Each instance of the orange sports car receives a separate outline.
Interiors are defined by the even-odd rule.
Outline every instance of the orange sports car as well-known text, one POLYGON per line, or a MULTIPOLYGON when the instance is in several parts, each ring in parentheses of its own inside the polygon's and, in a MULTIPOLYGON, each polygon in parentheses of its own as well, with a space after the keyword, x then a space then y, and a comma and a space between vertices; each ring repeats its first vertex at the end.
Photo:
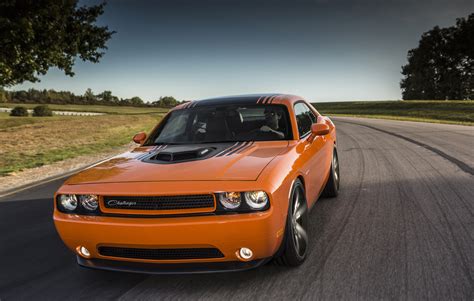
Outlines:
POLYGON ((132 150, 84 170, 69 178, 55 194, 54 222, 60 236, 66 245, 77 254, 78 265, 91 268, 146 273, 190 273, 243 270, 259 266, 274 258, 277 262, 290 266, 302 264, 308 252, 308 211, 321 195, 332 197, 337 195, 339 187, 339 169, 335 127, 329 118, 321 115, 303 98, 290 95, 273 94, 234 96, 187 102, 172 109, 149 134, 139 133, 133 139, 139 146, 132 150))

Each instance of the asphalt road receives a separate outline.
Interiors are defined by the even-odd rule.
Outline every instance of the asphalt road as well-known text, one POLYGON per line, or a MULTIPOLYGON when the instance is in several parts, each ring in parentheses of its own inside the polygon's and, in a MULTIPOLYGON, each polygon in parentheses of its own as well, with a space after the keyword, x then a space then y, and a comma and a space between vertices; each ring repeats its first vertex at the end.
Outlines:
POLYGON ((311 252, 305 264, 298 268, 290 269, 270 264, 255 270, 226 274, 150 276, 89 270, 76 267, 74 256, 64 246, 55 232, 52 220, 52 194, 60 184, 61 180, 21 192, 0 201, 0 299, 119 299, 214 299, 218 300, 239 299, 323 299, 332 300, 427 299, 444 300, 453 299, 474 300, 474 127, 365 119, 335 118, 338 132, 342 185, 339 198, 319 200, 310 214, 311 252))

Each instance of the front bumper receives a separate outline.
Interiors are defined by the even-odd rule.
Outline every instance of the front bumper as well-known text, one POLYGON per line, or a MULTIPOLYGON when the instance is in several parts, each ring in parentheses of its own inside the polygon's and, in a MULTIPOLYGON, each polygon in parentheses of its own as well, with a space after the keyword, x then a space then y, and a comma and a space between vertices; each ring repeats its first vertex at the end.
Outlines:
POLYGON ((275 254, 281 243, 284 230, 278 217, 271 207, 268 211, 244 214, 198 216, 188 217, 149 218, 123 217, 89 216, 65 214, 55 210, 54 215, 54 220, 58 233, 66 245, 77 254, 76 249, 80 246, 86 247, 90 252, 90 258, 78 257, 78 263, 82 266, 101 269, 127 271, 136 271, 146 273, 198 273, 215 271, 220 272, 249 269, 260 265, 275 254), (217 248, 225 255, 220 258, 165 260, 155 260, 102 256, 97 249, 101 246, 111 246, 133 248, 217 248), (253 252, 253 257, 247 261, 239 257, 238 250, 243 247, 250 248, 253 252))
POLYGON ((160 263, 126 262, 121 262, 113 260, 95 259, 86 259, 77 255, 77 263, 81 266, 87 268, 114 271, 147 274, 194 274, 209 273, 232 272, 242 271, 259 267, 269 261, 272 258, 261 259, 245 262, 238 261, 220 262, 194 263, 178 263, 172 264, 160 263))

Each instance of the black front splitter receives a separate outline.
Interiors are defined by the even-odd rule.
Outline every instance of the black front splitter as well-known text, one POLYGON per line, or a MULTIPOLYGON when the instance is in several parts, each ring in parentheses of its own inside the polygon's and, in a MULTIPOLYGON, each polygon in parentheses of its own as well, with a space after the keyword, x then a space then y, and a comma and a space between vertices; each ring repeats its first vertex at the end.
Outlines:
POLYGON ((77 256, 77 263, 81 266, 87 268, 114 271, 147 274, 197 274, 208 273, 231 272, 243 271, 256 268, 268 262, 271 258, 258 259, 253 261, 243 262, 238 261, 222 262, 190 263, 169 264, 163 263, 150 263, 134 262, 110 260, 98 259, 87 259, 77 256))

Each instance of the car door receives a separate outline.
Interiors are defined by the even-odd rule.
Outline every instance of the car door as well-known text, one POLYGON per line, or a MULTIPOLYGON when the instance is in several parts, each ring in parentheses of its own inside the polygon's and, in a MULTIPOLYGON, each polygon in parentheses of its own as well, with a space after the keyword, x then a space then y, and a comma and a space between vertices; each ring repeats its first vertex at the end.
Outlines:
POLYGON ((324 184, 325 176, 324 148, 326 143, 326 138, 322 136, 311 137, 311 125, 317 122, 317 117, 304 101, 295 102, 294 109, 299 137, 297 150, 300 154, 299 162, 301 162, 301 172, 303 173, 305 180, 305 186, 307 197, 309 207, 315 202, 324 184))

